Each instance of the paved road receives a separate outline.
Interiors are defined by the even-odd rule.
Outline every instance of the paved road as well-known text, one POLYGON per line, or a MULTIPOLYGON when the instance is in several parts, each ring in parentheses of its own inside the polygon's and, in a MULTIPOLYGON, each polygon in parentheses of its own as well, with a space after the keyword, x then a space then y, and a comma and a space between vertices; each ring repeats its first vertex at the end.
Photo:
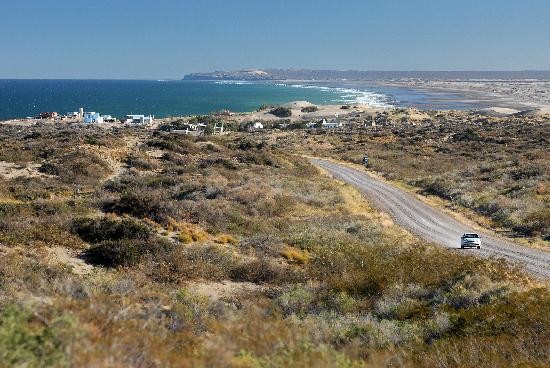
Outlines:
POLYGON ((476 232, 482 237, 482 249, 462 250, 469 253, 487 257, 494 256, 522 265, 528 271, 539 278, 546 279, 550 278, 550 253, 519 246, 509 241, 494 236, 487 232, 476 231, 440 210, 430 206, 404 191, 374 178, 365 172, 329 161, 318 159, 311 159, 312 163, 330 172, 334 177, 354 186, 362 192, 380 209, 390 214, 396 223, 416 234, 425 240, 451 248, 460 249, 460 237, 463 233, 476 232))

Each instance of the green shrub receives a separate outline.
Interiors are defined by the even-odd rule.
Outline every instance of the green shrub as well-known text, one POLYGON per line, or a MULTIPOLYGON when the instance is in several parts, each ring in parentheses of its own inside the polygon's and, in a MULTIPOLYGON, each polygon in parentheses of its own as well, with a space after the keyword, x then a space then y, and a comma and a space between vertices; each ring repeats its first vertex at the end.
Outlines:
POLYGON ((259 258, 251 261, 241 263, 231 270, 230 275, 233 280, 240 281, 246 281, 260 284, 263 283, 272 283, 281 279, 283 274, 280 268, 267 259, 263 258, 259 258))
POLYGON ((91 243, 98 243, 106 241, 116 241, 124 239, 139 239, 144 240, 149 238, 152 234, 151 229, 146 225, 139 221, 128 218, 123 218, 122 220, 109 218, 81 218, 73 221, 72 227, 72 231, 85 241, 91 243))
POLYGON ((157 168, 157 165, 151 160, 147 157, 143 155, 135 154, 135 153, 129 155, 126 160, 126 164, 131 167, 137 168, 143 170, 153 170, 157 168))
POLYGON ((277 107, 269 111, 269 113, 277 117, 284 118, 292 116, 292 112, 290 108, 279 106, 281 107, 277 107))
POLYGON ((305 113, 309 113, 313 112, 318 111, 318 107, 316 106, 307 106, 303 108, 302 107, 301 112, 305 113))
POLYGON ((66 183, 77 184, 90 184, 98 180, 107 176, 111 171, 109 164, 99 156, 90 152, 80 151, 75 151, 67 154, 53 161, 43 164, 38 170, 43 173, 56 176, 62 181, 66 183))
POLYGON ((435 179, 425 186, 422 193, 435 195, 445 199, 451 200, 460 194, 454 190, 451 183, 447 181, 439 179, 435 179))
POLYGON ((121 215, 127 214, 139 218, 149 218, 157 222, 161 223, 165 222, 171 213, 171 209, 168 203, 161 200, 159 194, 149 194, 138 191, 128 191, 123 193, 120 197, 112 202, 105 203, 103 209, 107 212, 112 212, 121 215))
POLYGON ((131 239, 107 240, 94 245, 85 252, 85 259, 90 263, 107 267, 134 266, 147 257, 158 258, 164 259, 168 253, 170 253, 174 246, 169 241, 162 239, 153 237, 148 239, 131 239))
POLYGON ((230 272, 235 265, 236 260, 231 251, 220 246, 212 245, 194 245, 186 247, 180 247, 175 250, 166 261, 166 263, 171 273, 153 271, 155 278, 164 281, 177 281, 178 279, 189 280, 197 279, 212 280, 221 280, 229 278, 230 272))
POLYGON ((52 321, 45 321, 41 318, 37 318, 28 310, 14 304, 10 304, 0 309, 0 365, 8 367, 56 367, 69 366, 66 354, 66 340, 64 335, 70 326, 68 318, 57 318, 52 321))

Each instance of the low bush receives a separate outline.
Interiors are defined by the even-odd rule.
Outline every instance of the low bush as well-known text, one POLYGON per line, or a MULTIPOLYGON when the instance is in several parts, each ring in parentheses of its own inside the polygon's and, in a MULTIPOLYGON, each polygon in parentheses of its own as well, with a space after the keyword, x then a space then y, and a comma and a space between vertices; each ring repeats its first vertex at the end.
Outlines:
POLYGON ((169 272, 166 272, 162 269, 154 270, 154 277, 160 280, 167 281, 190 280, 200 279, 207 280, 222 280, 230 277, 231 269, 235 267, 236 259, 232 252, 226 248, 218 245, 201 245, 199 244, 176 248, 163 263, 165 264, 169 272))
POLYGON ((159 223, 165 223, 172 213, 170 205, 161 199, 160 194, 152 193, 139 193, 131 191, 123 192, 119 198, 104 204, 103 209, 107 212, 112 212, 121 215, 130 215, 139 218, 149 218, 159 223))
POLYGON ((306 276, 302 269, 295 267, 284 267, 265 257, 261 256, 260 257, 252 260, 241 262, 232 268, 229 275, 232 280, 251 282, 258 284, 282 284, 296 282, 302 282, 306 276))
POLYGON ((318 111, 318 107, 316 106, 307 106, 303 108, 302 107, 301 112, 305 113, 309 113, 318 111))
POLYGON ((281 251, 281 256, 285 258, 289 263, 302 264, 304 264, 308 262, 310 258, 310 253, 306 250, 301 250, 297 248, 289 246, 285 246, 281 251))
POLYGON ((282 118, 286 118, 292 116, 292 110, 289 108, 280 106, 269 111, 269 113, 277 117, 282 118))
POLYGON ((36 315, 23 307, 13 304, 7 304, 0 309, 0 361, 2 366, 19 367, 53 367, 68 366, 68 358, 66 354, 67 344, 70 340, 71 321, 67 318, 57 317, 50 321, 36 315))
POLYGON ((40 172, 50 175, 57 176, 63 183, 80 184, 90 184, 107 176, 112 171, 109 165, 104 159, 93 153, 78 150, 67 154, 50 162, 43 164, 39 169, 40 172))
POLYGON ((140 239, 125 238, 117 240, 109 240, 103 241, 93 246, 85 252, 85 257, 87 261, 93 264, 108 267, 133 266, 137 264, 146 257, 162 257, 169 252, 174 246, 169 242, 158 238, 140 239))
POLYGON ((118 241, 124 239, 132 239, 147 240, 152 234, 151 228, 139 221, 129 218, 118 219, 105 217, 107 218, 80 218, 73 221, 72 227, 72 231, 85 241, 91 243, 98 243, 106 241, 118 241))
POLYGON ((158 166, 150 159, 144 155, 135 154, 135 153, 130 155, 129 155, 126 160, 126 164, 130 167, 131 167, 143 170, 153 170, 157 168, 158 166))

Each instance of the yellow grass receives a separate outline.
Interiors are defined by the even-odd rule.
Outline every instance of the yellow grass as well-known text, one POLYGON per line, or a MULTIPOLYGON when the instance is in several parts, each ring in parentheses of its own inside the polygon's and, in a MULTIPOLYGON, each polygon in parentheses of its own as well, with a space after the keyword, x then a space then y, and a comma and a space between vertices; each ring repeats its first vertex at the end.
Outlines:
POLYGON ((305 264, 310 260, 310 255, 307 250, 303 250, 290 246, 284 246, 280 253, 289 263, 301 264, 305 264))

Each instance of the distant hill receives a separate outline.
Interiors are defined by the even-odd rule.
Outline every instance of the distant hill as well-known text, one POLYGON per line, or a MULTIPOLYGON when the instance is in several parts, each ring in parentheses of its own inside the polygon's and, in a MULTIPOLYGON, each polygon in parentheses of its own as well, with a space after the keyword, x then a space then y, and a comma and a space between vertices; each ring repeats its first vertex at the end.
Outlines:
POLYGON ((260 70, 242 70, 240 71, 217 71, 205 73, 195 73, 189 74, 184 76, 183 80, 266 80, 273 79, 270 73, 260 70))
POLYGON ((414 78, 436 80, 454 80, 491 79, 537 79, 550 80, 550 71, 388 71, 320 70, 298 69, 251 69, 253 70, 230 71, 218 71, 202 73, 195 73, 186 75, 183 80, 245 80, 249 81, 256 80, 361 80, 367 81, 372 80, 409 79, 414 78))

